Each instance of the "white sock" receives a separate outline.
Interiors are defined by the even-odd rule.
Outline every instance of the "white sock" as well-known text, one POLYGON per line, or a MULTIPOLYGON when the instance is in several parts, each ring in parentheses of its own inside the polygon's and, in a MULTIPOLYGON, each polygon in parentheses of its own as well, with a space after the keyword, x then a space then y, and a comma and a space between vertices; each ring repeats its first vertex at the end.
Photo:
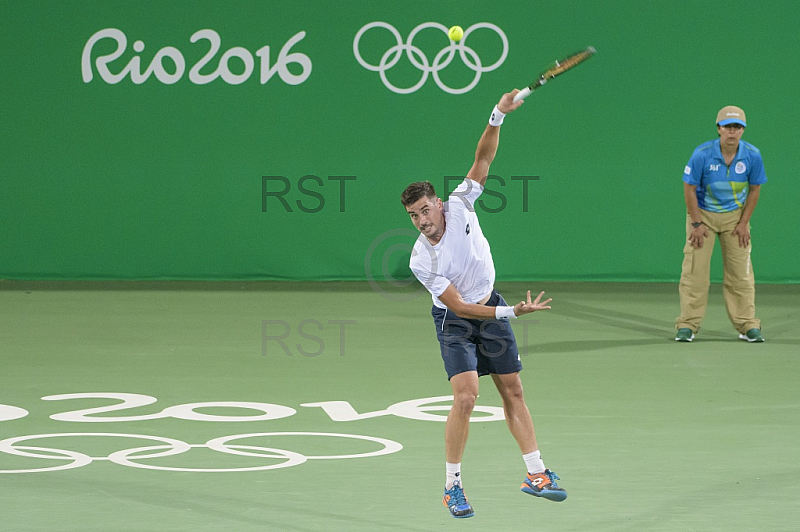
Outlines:
POLYGON ((541 457, 540 451, 536 450, 523 456, 528 472, 532 474, 541 473, 545 471, 545 467, 541 457))
POLYGON ((446 463, 446 485, 445 489, 448 490, 452 488, 455 481, 459 481, 463 488, 463 484, 461 478, 461 463, 446 463))

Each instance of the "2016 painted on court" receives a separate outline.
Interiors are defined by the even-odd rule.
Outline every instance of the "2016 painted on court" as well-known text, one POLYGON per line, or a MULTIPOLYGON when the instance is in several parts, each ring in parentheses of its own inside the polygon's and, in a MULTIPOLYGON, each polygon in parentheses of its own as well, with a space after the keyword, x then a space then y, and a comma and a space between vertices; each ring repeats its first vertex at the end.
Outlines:
MULTIPOLYGON (((168 418, 212 422, 241 422, 266 421, 290 417, 296 414, 297 410, 291 407, 269 403, 255 402, 226 401, 190 403, 170 406, 157 413, 113 417, 98 415, 146 406, 158 402, 154 396, 132 393, 73 393, 41 397, 46 401, 58 401, 80 399, 108 399, 122 402, 109 405, 54 414, 49 417, 56 421, 100 423, 138 421, 168 418), (257 415, 232 416, 203 413, 197 410, 212 408, 235 408, 262 412, 257 415)), ((450 409, 450 405, 439 405, 435 403, 452 402, 453 396, 440 396, 403 401, 394 404, 383 410, 360 413, 347 401, 329 401, 305 403, 298 406, 309 408, 321 408, 333 421, 340 422, 355 421, 384 416, 392 416, 423 421, 446 421, 446 414, 450 409), (431 413, 444 411, 444 415, 431 413)), ((473 417, 474 422, 505 420, 502 407, 484 406, 475 406, 475 412, 486 414, 473 417)), ((20 407, 0 404, 0 422, 26 417, 30 412, 20 407)))

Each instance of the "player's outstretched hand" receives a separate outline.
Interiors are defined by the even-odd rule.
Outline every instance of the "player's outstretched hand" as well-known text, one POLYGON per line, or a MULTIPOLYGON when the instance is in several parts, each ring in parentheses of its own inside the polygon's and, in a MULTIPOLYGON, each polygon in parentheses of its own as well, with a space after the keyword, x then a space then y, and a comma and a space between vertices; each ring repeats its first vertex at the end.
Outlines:
POLYGON ((514 306, 514 311, 517 316, 519 316, 541 310, 547 310, 552 308, 548 304, 552 301, 552 297, 542 301, 541 300, 545 292, 543 291, 539 293, 535 300, 532 301, 531 296, 531 291, 527 290, 527 301, 522 301, 514 306))
POLYGON ((512 101, 515 95, 520 92, 518 89, 514 89, 509 93, 504 94, 497 105, 498 110, 502 113, 507 114, 513 111, 523 104, 525 100, 520 100, 516 102, 512 101))

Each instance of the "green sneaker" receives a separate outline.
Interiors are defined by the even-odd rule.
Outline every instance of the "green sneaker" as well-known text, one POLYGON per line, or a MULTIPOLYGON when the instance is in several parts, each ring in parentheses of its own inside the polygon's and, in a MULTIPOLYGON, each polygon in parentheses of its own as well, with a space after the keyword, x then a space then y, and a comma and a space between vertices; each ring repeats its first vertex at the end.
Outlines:
POLYGON ((679 328, 675 337, 675 341, 682 342, 692 342, 695 336, 690 328, 679 328))
POLYGON ((752 328, 745 333, 747 334, 739 334, 739 339, 744 340, 751 343, 758 342, 764 342, 765 340, 761 333, 760 329, 756 328, 752 328))

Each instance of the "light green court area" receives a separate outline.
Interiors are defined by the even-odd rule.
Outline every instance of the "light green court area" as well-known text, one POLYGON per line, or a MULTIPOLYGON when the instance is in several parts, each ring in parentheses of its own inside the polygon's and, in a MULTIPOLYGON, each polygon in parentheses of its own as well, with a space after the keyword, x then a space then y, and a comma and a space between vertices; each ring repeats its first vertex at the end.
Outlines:
POLYGON ((666 284, 546 283, 540 285, 498 284, 509 303, 523 298, 525 289, 546 290, 554 309, 513 322, 522 353, 523 379, 545 464, 558 473, 569 497, 563 504, 539 500, 519 492, 525 465, 497 410, 501 403, 489 379, 484 380, 463 466, 465 490, 477 514, 468 520, 453 520, 440 502, 444 478, 443 431, 450 389, 442 367, 426 294, 376 291, 367 283, 63 283, 1 282, 0 287, 0 503, 3 531, 142 531, 513 530, 795 530, 799 521, 800 357, 799 285, 762 285, 756 291, 766 344, 740 342, 726 318, 719 284, 713 286, 705 325, 691 344, 674 343, 674 318, 678 310, 677 286, 666 284))

